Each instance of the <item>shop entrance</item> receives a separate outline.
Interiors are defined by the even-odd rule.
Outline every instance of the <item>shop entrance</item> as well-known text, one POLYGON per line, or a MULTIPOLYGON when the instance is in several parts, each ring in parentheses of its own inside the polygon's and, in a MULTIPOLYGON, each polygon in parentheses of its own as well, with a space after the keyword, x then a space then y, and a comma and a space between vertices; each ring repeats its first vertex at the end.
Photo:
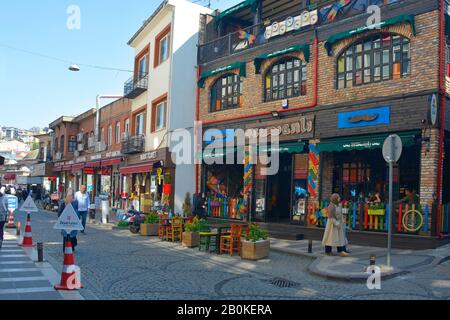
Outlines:
POLYGON ((272 176, 268 176, 267 195, 267 220, 270 222, 289 222, 291 218, 291 214, 290 210, 291 206, 292 178, 292 154, 286 153, 280 153, 280 165, 278 173, 272 176))

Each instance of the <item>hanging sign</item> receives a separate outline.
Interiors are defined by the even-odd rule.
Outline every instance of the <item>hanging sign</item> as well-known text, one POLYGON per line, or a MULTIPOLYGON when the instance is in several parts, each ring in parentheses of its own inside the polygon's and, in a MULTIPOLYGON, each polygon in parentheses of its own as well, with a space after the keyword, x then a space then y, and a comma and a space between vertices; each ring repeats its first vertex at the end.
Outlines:
POLYGON ((434 127, 436 125, 437 121, 437 115, 438 111, 437 102, 437 98, 436 94, 432 94, 429 98, 430 112, 430 117, 431 123, 434 127))

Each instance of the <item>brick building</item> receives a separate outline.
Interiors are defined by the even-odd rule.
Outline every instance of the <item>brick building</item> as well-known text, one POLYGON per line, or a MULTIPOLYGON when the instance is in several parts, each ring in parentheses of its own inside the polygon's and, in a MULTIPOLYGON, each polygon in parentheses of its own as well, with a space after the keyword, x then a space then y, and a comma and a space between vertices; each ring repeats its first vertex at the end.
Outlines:
MULTIPOLYGON (((392 134, 400 135, 403 145, 403 155, 394 168, 394 200, 404 199, 408 206, 397 204, 393 217, 395 233, 394 246, 436 246, 437 239, 448 234, 448 210, 446 205, 450 200, 449 181, 443 143, 449 126, 444 70, 444 10, 440 0, 378 1, 294 1, 248 0, 214 16, 204 16, 199 54, 199 98, 198 113, 205 133, 209 128, 232 134, 235 129, 256 129, 260 135, 270 128, 278 128, 280 169, 276 175, 267 176, 261 173, 262 163, 250 167, 246 162, 233 165, 202 165, 198 178, 202 191, 209 193, 210 201, 208 213, 213 217, 250 220, 265 223, 273 234, 281 233, 290 238, 298 238, 301 234, 320 239, 325 216, 323 211, 332 193, 339 193, 343 200, 344 211, 348 213, 349 238, 360 243, 385 244, 388 213, 384 205, 388 198, 388 169, 381 152, 385 138, 392 134), (367 7, 373 4, 380 6, 381 20, 374 27, 367 7)), ((216 152, 215 158, 224 158, 226 152, 216 152)), ((204 146, 214 140, 207 135, 204 146)), ((250 151, 249 144, 237 149, 250 151)))

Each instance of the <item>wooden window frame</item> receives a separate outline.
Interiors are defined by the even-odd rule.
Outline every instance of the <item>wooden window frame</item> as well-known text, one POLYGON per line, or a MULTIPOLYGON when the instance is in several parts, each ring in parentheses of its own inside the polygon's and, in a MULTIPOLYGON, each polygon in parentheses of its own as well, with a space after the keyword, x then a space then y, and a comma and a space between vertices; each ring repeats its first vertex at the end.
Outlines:
POLYGON ((140 51, 135 57, 134 74, 135 80, 140 80, 140 69, 139 71, 140 66, 140 62, 146 55, 147 57, 147 66, 146 75, 148 75, 150 70, 150 44, 148 44, 145 48, 140 51))
POLYGON ((210 113, 223 111, 240 108, 242 107, 242 89, 243 83, 241 78, 238 74, 232 73, 227 73, 218 78, 211 87, 210 92, 210 113), (237 104, 233 103, 233 100, 231 104, 228 103, 229 99, 235 100, 233 99, 237 98, 237 104), (220 100, 220 109, 218 110, 216 105, 218 100, 220 100), (233 78, 230 84, 228 80, 231 75, 233 78), (237 84, 238 86, 238 90, 233 90, 237 84), (226 85, 223 84, 223 79, 226 79, 226 85), (223 95, 223 90, 225 87, 225 95, 223 95), (231 87, 231 94, 228 89, 231 87), (214 100, 214 93, 216 98, 214 100), (226 102, 224 105, 224 100, 226 102))
MULTIPOLYGON (((169 59, 169 58, 166 60, 162 62, 160 62, 160 44, 161 40, 169 34, 171 33, 171 24, 170 24, 164 28, 155 38, 154 53, 154 68, 158 67, 158 66, 169 59)), ((172 34, 169 41, 169 57, 172 49, 172 34)))
POLYGON ((144 120, 143 134, 144 136, 146 131, 147 125, 147 118, 146 120, 147 114, 147 105, 144 106, 138 109, 132 113, 131 126, 131 131, 130 136, 137 136, 136 129, 136 118, 139 114, 143 113, 144 120))
POLYGON ((152 101, 151 120, 151 131, 152 133, 163 130, 168 127, 167 126, 167 122, 168 104, 168 95, 167 93, 163 95, 152 101), (166 111, 165 121, 165 127, 157 130, 156 127, 156 110, 157 106, 163 102, 165 101, 166 103, 166 108, 165 113, 166 111))

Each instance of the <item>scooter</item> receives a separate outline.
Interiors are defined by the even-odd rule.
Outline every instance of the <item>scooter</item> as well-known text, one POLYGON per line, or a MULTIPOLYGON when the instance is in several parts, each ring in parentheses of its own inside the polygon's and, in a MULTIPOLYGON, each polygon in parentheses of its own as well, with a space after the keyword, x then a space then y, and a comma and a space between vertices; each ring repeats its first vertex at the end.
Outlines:
POLYGON ((140 231, 140 225, 144 222, 145 216, 145 215, 135 210, 130 210, 128 213, 132 215, 131 217, 126 220, 128 222, 130 230, 130 232, 134 234, 138 234, 140 231))

